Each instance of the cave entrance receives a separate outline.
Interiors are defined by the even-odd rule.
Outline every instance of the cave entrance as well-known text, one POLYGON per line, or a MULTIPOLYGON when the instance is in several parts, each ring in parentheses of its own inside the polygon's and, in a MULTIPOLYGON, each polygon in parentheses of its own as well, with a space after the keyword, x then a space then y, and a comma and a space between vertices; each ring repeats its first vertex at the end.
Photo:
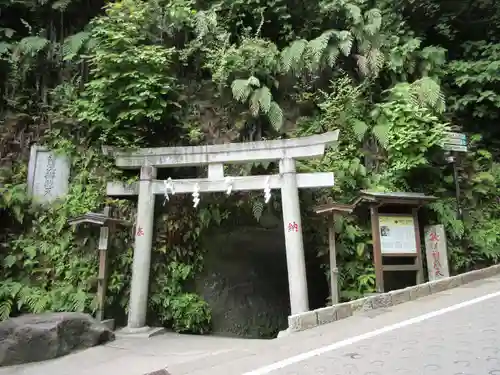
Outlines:
POLYGON ((263 190, 267 201, 270 197, 270 189, 281 189, 284 231, 291 314, 301 313, 309 310, 309 303, 306 270, 299 201, 299 188, 312 188, 331 187, 334 183, 333 172, 296 173, 296 160, 323 156, 327 145, 337 145, 338 131, 311 136, 293 139, 187 147, 148 148, 130 152, 120 150, 106 149, 115 159, 116 166, 125 169, 140 169, 140 182, 126 184, 119 182, 109 182, 107 186, 107 195, 117 197, 138 196, 138 203, 129 311, 126 331, 133 332, 146 327, 147 300, 153 233, 155 195, 165 195, 181 193, 192 194, 194 208, 198 205, 201 193, 263 190), (243 164, 251 162, 271 162, 279 160, 279 174, 259 176, 240 176, 236 177, 224 175, 224 164, 243 164), (156 180, 157 168, 193 167, 208 166, 208 178, 156 180))
POLYGON ((211 307, 213 333, 217 335, 241 337, 250 339, 273 338, 282 330, 287 329, 287 319, 290 312, 290 307, 284 233, 280 227, 268 228, 247 223, 237 227, 219 227, 205 234, 201 241, 204 251, 204 266, 202 272, 195 278, 195 290, 211 307))
MULTIPOLYGON (((213 334, 217 335, 255 339, 268 339, 275 338, 279 332, 287 329, 290 310, 289 282, 288 277, 283 224, 279 210, 268 209, 258 221, 246 211, 231 213, 231 220, 203 234, 201 245, 204 251, 203 270, 195 279, 194 289, 211 307, 213 334)), ((313 310, 324 306, 328 296, 328 283, 322 268, 323 259, 317 256, 317 247, 312 244, 315 238, 308 238, 305 230, 305 261, 308 289, 309 308, 313 310)))

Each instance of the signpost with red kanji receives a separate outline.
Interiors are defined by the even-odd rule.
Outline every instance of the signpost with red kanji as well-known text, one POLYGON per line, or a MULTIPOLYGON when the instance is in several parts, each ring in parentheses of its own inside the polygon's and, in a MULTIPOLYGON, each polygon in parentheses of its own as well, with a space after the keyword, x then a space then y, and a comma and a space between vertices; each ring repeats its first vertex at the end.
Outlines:
POLYGON ((443 225, 431 225, 424 228, 426 255, 429 281, 433 281, 448 277, 450 276, 449 271, 447 255, 447 248, 445 230, 443 225))

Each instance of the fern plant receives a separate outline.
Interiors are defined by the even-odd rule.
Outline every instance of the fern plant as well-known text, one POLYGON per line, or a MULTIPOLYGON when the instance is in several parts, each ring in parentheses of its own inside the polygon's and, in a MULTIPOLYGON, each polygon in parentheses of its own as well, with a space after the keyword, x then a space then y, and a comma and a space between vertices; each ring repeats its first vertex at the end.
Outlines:
POLYGON ((24 38, 20 40, 16 47, 16 51, 19 56, 26 56, 35 57, 38 53, 42 52, 45 48, 49 46, 50 42, 45 38, 38 36, 30 36, 24 38))
POLYGON ((316 72, 326 66, 333 67, 341 53, 346 57, 350 54, 353 44, 354 39, 352 34, 348 31, 327 30, 318 37, 310 41, 302 39, 294 41, 291 45, 285 48, 281 53, 281 65, 284 73, 292 72, 296 77, 304 71, 316 72), (332 39, 336 42, 330 45, 332 39))
POLYGON ((61 283, 57 285, 48 292, 42 288, 23 284, 19 282, 9 281, 4 281, 0 287, 0 321, 4 320, 15 314, 27 312, 32 313, 41 313, 47 311, 57 311, 94 312, 97 306, 95 298, 89 295, 84 289, 75 287, 72 285, 61 283))
POLYGON ((253 117, 257 117, 261 114, 265 115, 275 130, 280 130, 283 124, 283 113, 279 105, 273 100, 271 90, 266 86, 261 84, 258 78, 252 76, 247 79, 237 79, 232 82, 231 87, 233 97, 238 101, 242 103, 248 103, 250 112, 253 117))
POLYGON ((83 31, 78 33, 68 36, 63 42, 61 47, 62 57, 64 61, 68 61, 73 59, 79 55, 86 46, 92 45, 91 32, 83 31))
POLYGON ((379 34, 382 23, 381 11, 375 8, 369 10, 363 15, 360 8, 352 4, 345 4, 346 9, 351 22, 350 29, 342 30, 329 29, 310 41, 303 39, 296 40, 283 50, 281 54, 281 66, 284 73, 291 73, 297 76, 304 72, 317 72, 327 67, 333 68, 341 55, 346 57, 352 54, 356 60, 359 71, 363 76, 377 76, 384 65, 384 55, 381 49, 382 39, 379 34))

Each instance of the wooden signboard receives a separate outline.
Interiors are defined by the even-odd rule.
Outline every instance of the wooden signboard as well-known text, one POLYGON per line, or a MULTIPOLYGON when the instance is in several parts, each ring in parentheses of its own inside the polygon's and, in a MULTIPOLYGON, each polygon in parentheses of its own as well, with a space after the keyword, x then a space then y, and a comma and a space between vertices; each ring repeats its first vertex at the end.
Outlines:
POLYGON ((358 198, 349 204, 333 203, 315 207, 314 211, 318 214, 326 214, 330 215, 329 239, 332 303, 338 302, 337 280, 338 274, 335 249, 335 235, 333 225, 335 215, 353 213, 359 206, 368 205, 370 210, 373 250, 373 257, 376 280, 376 291, 380 293, 384 292, 384 271, 414 271, 416 275, 415 279, 417 284, 424 282, 420 237, 420 231, 418 221, 418 211, 420 207, 438 198, 419 193, 395 192, 390 193, 380 192, 362 191, 358 198), (403 260, 410 260, 405 264, 393 264, 403 260), (387 263, 391 260, 390 264, 384 264, 384 257, 387 263))
POLYGON ((414 271, 416 275, 415 279, 417 284, 424 282, 420 237, 420 231, 418 221, 418 211, 421 206, 437 198, 419 193, 396 192, 392 193, 363 191, 358 199, 358 203, 368 203, 370 207, 373 249, 373 257, 376 280, 376 292, 381 293, 385 292, 384 283, 384 271, 414 271), (391 264, 384 264, 384 257, 388 263, 391 256, 392 258, 391 264))

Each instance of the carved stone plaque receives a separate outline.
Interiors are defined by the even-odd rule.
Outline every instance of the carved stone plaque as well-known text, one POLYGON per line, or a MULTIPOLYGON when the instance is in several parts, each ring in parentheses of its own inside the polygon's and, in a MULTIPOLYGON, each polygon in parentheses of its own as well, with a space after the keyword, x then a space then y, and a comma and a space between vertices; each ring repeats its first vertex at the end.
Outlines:
POLYGON ((70 164, 68 158, 63 155, 57 155, 52 151, 40 146, 34 145, 31 149, 28 173, 28 191, 34 201, 38 203, 51 203, 57 199, 64 198, 68 191, 70 171, 70 164))

